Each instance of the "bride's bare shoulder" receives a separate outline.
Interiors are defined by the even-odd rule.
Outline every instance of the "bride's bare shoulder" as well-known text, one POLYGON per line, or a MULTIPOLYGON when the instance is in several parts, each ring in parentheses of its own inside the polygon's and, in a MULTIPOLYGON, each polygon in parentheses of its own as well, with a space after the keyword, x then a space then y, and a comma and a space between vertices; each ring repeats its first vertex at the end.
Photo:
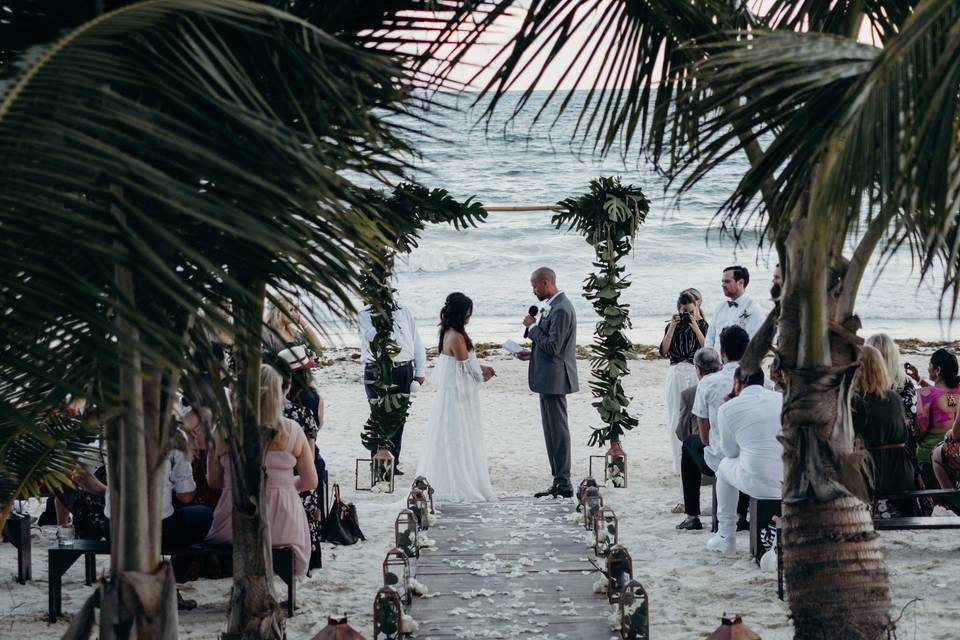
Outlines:
POLYGON ((463 360, 467 359, 468 355, 467 345, 465 337, 462 333, 453 329, 449 329, 444 333, 443 348, 443 352, 447 355, 453 356, 459 360, 463 360))

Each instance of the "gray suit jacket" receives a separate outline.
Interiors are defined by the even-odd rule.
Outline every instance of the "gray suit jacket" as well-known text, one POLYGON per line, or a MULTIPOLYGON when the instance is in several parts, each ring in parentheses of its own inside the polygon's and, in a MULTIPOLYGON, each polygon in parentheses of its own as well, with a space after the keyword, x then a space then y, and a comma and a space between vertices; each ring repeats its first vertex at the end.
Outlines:
POLYGON ((531 391, 542 394, 561 395, 573 393, 579 390, 576 361, 576 315, 572 304, 562 292, 553 301, 549 313, 529 328, 529 336, 533 344, 528 374, 529 384, 531 391))
POLYGON ((681 441, 685 440, 689 435, 699 433, 698 427, 697 418, 692 412, 694 402, 697 388, 696 384, 681 392, 681 407, 677 424, 675 426, 675 431, 677 438, 681 441))

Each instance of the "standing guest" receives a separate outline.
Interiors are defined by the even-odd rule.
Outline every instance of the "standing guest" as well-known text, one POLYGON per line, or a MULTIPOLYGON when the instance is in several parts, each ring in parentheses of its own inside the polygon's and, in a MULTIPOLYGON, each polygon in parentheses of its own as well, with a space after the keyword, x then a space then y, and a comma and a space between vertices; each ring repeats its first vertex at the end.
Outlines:
POLYGON ((706 320, 706 316, 704 312, 702 307, 703 303, 703 297, 701 293, 698 289, 692 287, 684 290, 680 294, 688 294, 692 296, 695 300, 700 317, 706 320))
MULTIPOLYGON (((915 472, 911 454, 906 447, 910 436, 900 394, 892 389, 885 363, 880 351, 866 344, 862 350, 859 368, 854 381, 851 406, 854 431, 861 440, 873 459, 875 495, 895 494, 915 490, 915 472)), ((875 517, 884 513, 889 517, 895 515, 910 517, 916 515, 915 505, 909 500, 901 500, 891 505, 879 504, 874 500, 875 517), (890 505, 899 513, 894 515, 890 505)))
POLYGON ((272 302, 268 307, 262 339, 268 351, 276 353, 290 347, 302 345, 307 347, 315 353, 319 354, 322 350, 322 342, 314 329, 308 323, 303 320, 298 307, 292 301, 272 302))
MULTIPOLYGON (((307 575, 311 552, 310 533, 299 492, 314 490, 318 483, 313 457, 302 429, 294 421, 283 417, 283 379, 275 369, 268 365, 261 365, 260 378, 261 387, 259 423, 265 428, 277 431, 264 454, 266 493, 265 515, 269 520, 273 548, 292 547, 294 554, 295 574, 299 577, 307 575)), ((233 472, 225 442, 219 437, 214 449, 208 456, 208 482, 211 487, 224 490, 214 512, 207 539, 214 542, 232 542, 232 487, 233 472)))
MULTIPOLYGON (((703 346, 708 325, 702 318, 694 298, 690 293, 682 292, 677 301, 677 313, 673 314, 665 329, 665 333, 659 348, 660 356, 669 358, 670 366, 665 382, 665 397, 667 412, 668 435, 673 453, 674 472, 679 474, 681 441, 674 436, 681 405, 681 393, 697 383, 697 377, 693 361, 694 353, 703 346)), ((677 513, 682 512, 682 505, 673 511, 677 513)))
POLYGON ((699 384, 683 392, 681 396, 684 403, 678 423, 676 436, 682 438, 683 446, 681 450, 681 479, 684 502, 682 506, 686 515, 685 520, 678 525, 676 529, 702 530, 702 525, 699 519, 700 510, 699 495, 702 475, 713 477, 714 472, 705 462, 703 456, 703 446, 699 434, 698 418, 693 412, 700 382, 706 377, 719 372, 723 366, 720 354, 709 348, 701 348, 694 354, 694 365, 699 384), (689 402, 689 419, 688 412, 687 402, 689 402))
POLYGON ((732 398, 718 409, 717 418, 724 456, 716 470, 717 513, 718 533, 707 542, 707 549, 731 556, 736 550, 736 528, 738 496, 742 494, 758 499, 777 499, 781 498, 783 475, 782 446, 778 439, 781 428, 782 394, 765 388, 763 371, 746 376, 737 367, 732 398))
POLYGON ((928 486, 935 486, 936 482, 932 476, 931 460, 932 452, 942 441, 946 432, 951 429, 960 408, 960 374, 957 358, 946 349, 938 349, 932 354, 928 368, 929 382, 921 379, 916 368, 910 362, 905 365, 906 373, 921 386, 918 392, 917 419, 917 431, 919 439, 917 450, 917 459, 923 469, 928 486))
POLYGON ((704 346, 717 349, 717 339, 723 329, 729 326, 738 326, 744 329, 750 339, 759 330, 765 319, 759 305, 745 292, 751 278, 746 267, 739 266, 729 266, 723 272, 721 286, 726 300, 720 304, 714 314, 706 336, 704 346))
MULTIPOLYGON (((425 382, 426 362, 426 350, 417 329, 414 315, 406 306, 396 304, 393 311, 393 330, 390 336, 399 348, 399 352, 394 358, 392 374, 392 380, 396 393, 409 394, 414 381, 421 385, 425 382)), ((358 322, 360 335, 361 361, 365 367, 364 373, 365 389, 368 401, 374 400, 377 396, 377 391, 370 383, 375 377, 374 359, 371 350, 371 343, 376 336, 376 330, 373 324, 371 306, 367 306, 359 313, 358 322)), ((405 424, 401 424, 391 439, 390 449, 395 459, 394 475, 404 475, 399 468, 403 433, 405 424)))

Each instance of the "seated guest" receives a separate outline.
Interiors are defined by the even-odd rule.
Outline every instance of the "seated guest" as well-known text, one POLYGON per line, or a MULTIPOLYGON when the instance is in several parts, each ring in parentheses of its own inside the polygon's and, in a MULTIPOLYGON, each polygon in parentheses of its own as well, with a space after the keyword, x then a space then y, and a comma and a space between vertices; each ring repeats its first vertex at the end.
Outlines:
MULTIPOLYGON (((314 413, 294 400, 296 396, 292 391, 292 380, 305 364, 299 361, 288 362, 284 357, 289 350, 280 353, 281 357, 276 362, 276 368, 283 379, 284 387, 284 395, 283 416, 294 421, 301 427, 307 440, 309 450, 313 452, 319 487, 313 490, 300 492, 300 496, 310 530, 311 546, 311 554, 309 566, 311 570, 322 566, 321 544, 322 538, 321 505, 322 498, 320 488, 325 476, 325 463, 316 446, 316 437, 321 426, 317 421, 314 413)), ((311 360, 308 365, 314 365, 311 360)))
MULTIPOLYGON (((870 453, 873 460, 875 496, 900 493, 915 489, 914 466, 909 452, 906 447, 909 435, 901 396, 892 389, 881 353, 870 345, 864 345, 859 368, 854 381, 854 393, 851 404, 853 426, 856 434, 870 453)), ((902 500, 891 506, 903 516, 914 516, 916 510, 909 500, 902 500)), ((894 516, 886 506, 874 504, 875 518, 882 511, 894 516)))
POLYGON ((745 377, 738 368, 735 376, 734 397, 722 405, 716 413, 724 456, 716 470, 718 533, 708 541, 707 548, 725 555, 734 554, 736 546, 735 541, 738 497, 740 493, 759 499, 777 499, 781 498, 783 475, 782 446, 777 437, 781 431, 782 394, 764 388, 764 376, 762 370, 745 377))
POLYGON ((931 459, 933 450, 942 442, 946 433, 952 428, 960 407, 960 368, 956 357, 945 349, 938 349, 932 354, 928 369, 930 382, 921 379, 916 368, 908 363, 905 367, 908 375, 919 384, 917 411, 917 432, 918 436, 917 459, 924 471, 924 476, 927 486, 936 486, 936 481, 932 474, 931 459))
POLYGON ((917 389, 914 383, 905 373, 900 361, 899 349, 894 341, 889 335, 881 333, 872 335, 866 339, 866 344, 878 350, 882 358, 890 384, 890 388, 900 396, 903 406, 906 423, 911 436, 911 455, 915 458, 917 402, 917 389))
POLYGON ((670 366, 665 382, 665 397, 669 430, 668 436, 673 454, 674 472, 679 473, 681 441, 676 438, 673 433, 680 410, 680 395, 686 389, 696 384, 697 380, 693 364, 693 356, 698 349, 702 348, 709 325, 700 315, 699 308, 694 298, 689 292, 680 293, 677 303, 677 310, 666 326, 659 350, 661 356, 669 358, 670 366))
MULTIPOLYGON (((294 551, 295 571, 297 576, 305 576, 308 570, 311 552, 310 533, 299 492, 314 490, 317 485, 317 476, 312 453, 302 429, 292 420, 283 417, 283 381, 281 375, 270 365, 261 365, 260 424, 267 428, 276 429, 276 433, 265 454, 265 460, 267 497, 264 515, 269 518, 272 546, 277 547, 292 547, 294 551)), ((208 482, 212 488, 222 488, 223 492, 216 507, 207 539, 214 542, 232 542, 232 471, 226 444, 222 438, 217 438, 216 446, 208 456, 208 482)))
MULTIPOLYGON (((694 364, 697 377, 699 381, 697 387, 692 387, 693 397, 690 411, 694 430, 684 436, 681 458, 681 477, 684 499, 684 510, 686 517, 676 528, 681 529, 698 530, 703 528, 699 519, 700 509, 700 498, 701 474, 712 477, 714 473, 704 460, 704 447, 699 435, 699 420, 694 411, 696 397, 699 393, 699 385, 707 378, 721 371, 722 365, 721 356, 712 348, 702 348, 694 355, 694 364)), ((677 427, 677 435, 680 435, 683 424, 683 417, 677 427)))
POLYGON ((700 511, 699 498, 702 474, 713 478, 716 468, 723 456, 722 447, 716 421, 717 412, 732 390, 734 372, 749 343, 749 336, 743 328, 733 325, 724 329, 720 335, 721 359, 724 363, 721 369, 702 378, 698 383, 693 412, 697 417, 699 433, 688 437, 681 450, 681 477, 684 494, 685 520, 677 525, 678 529, 698 530, 703 528, 699 518, 700 511))
POLYGON ((933 468, 940 487, 944 489, 958 489, 958 479, 960 479, 960 412, 952 427, 945 435, 943 443, 934 450, 932 456, 933 468))

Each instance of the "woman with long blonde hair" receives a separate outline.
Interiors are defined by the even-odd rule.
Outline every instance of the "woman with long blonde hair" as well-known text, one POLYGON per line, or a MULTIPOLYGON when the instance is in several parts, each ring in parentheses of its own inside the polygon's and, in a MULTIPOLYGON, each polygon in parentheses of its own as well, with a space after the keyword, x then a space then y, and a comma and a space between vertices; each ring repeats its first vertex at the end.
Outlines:
MULTIPOLYGON (((899 350, 894 340, 887 334, 881 333, 872 335, 866 339, 866 344, 878 350, 883 359, 890 384, 890 388, 900 396, 904 409, 905 416, 912 440, 916 438, 917 389, 913 382, 906 374, 900 360, 899 350)), ((916 443, 912 443, 914 449, 916 443)))
MULTIPOLYGON (((311 551, 310 533, 299 492, 314 490, 318 482, 312 451, 302 430, 297 423, 283 416, 284 397, 282 376, 271 366, 262 364, 260 372, 260 406, 259 421, 262 427, 271 430, 273 435, 263 455, 264 459, 266 495, 265 515, 270 520, 271 542, 273 547, 292 547, 294 551, 295 571, 298 576, 305 576, 308 570, 311 551)), ((214 488, 222 488, 223 492, 214 512, 213 521, 207 540, 218 542, 232 542, 232 470, 227 450, 222 437, 218 437, 218 445, 209 455, 207 473, 208 484, 214 488)))
MULTIPOLYGON (((874 491, 877 496, 907 492, 915 489, 914 465, 907 445, 910 435, 907 426, 902 402, 898 393, 892 390, 887 368, 880 351, 866 344, 862 350, 859 367, 854 380, 854 394, 851 404, 854 430, 870 453, 874 464, 874 491)), ((904 500, 892 505, 904 516, 915 516, 915 501, 904 500)), ((874 505, 877 515, 891 514, 884 504, 874 505)))

